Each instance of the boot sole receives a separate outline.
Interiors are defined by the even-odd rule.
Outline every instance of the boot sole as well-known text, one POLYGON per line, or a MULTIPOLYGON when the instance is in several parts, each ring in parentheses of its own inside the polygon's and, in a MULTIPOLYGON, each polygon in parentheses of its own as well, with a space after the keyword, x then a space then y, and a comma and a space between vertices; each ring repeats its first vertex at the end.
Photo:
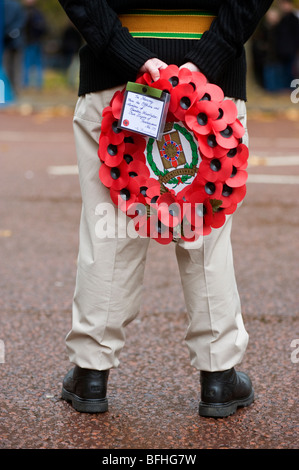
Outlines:
POLYGON ((252 404, 254 400, 254 392, 252 391, 250 395, 243 399, 232 401, 227 403, 215 404, 211 404, 203 402, 200 402, 199 407, 199 415, 205 417, 222 418, 227 417, 235 413, 239 407, 246 407, 252 404))
POLYGON ((70 402, 75 410, 79 412, 92 413, 102 413, 108 411, 108 398, 94 399, 83 399, 72 393, 67 391, 66 389, 62 388, 62 397, 65 401, 70 402))

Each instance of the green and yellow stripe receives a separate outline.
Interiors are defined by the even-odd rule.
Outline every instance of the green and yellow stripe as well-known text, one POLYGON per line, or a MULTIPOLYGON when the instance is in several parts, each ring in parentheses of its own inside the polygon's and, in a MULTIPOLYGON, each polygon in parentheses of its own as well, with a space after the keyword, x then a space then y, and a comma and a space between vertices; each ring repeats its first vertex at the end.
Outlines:
POLYGON ((125 28, 126 26, 133 37, 146 38, 190 39, 200 39, 205 31, 209 29, 216 16, 212 13, 207 11, 189 10, 154 10, 149 9, 145 10, 132 10, 124 14, 120 14, 119 18, 125 28))

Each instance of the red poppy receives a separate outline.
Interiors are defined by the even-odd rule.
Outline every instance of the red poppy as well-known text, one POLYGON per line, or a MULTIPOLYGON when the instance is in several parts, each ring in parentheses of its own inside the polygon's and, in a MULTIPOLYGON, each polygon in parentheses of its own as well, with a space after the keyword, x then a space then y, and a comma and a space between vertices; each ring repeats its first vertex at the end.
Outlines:
POLYGON ((150 74, 151 73, 146 72, 138 76, 136 80, 136 83, 141 84, 148 85, 152 86, 154 81, 153 80, 150 74))
POLYGON ((124 153, 125 145, 123 141, 118 145, 112 144, 109 137, 103 134, 102 134, 99 140, 99 146, 98 155, 101 161, 106 163, 107 166, 116 167, 122 162, 124 153))
POLYGON ((108 112, 103 115, 103 117, 101 125, 101 132, 105 134, 109 139, 111 144, 117 145, 121 143, 124 139, 125 137, 125 132, 120 129, 117 127, 118 123, 118 120, 113 116, 112 112, 108 112))
POLYGON ((218 108, 217 104, 211 101, 204 101, 198 101, 186 112, 185 119, 187 125, 194 133, 206 135, 213 131, 213 124, 214 120, 218 118, 218 108))
POLYGON ((124 97, 124 90, 120 91, 118 90, 114 95, 110 103, 110 105, 112 109, 113 116, 117 119, 119 119, 121 115, 121 113, 124 97))
POLYGON ((183 202, 182 205, 183 222, 182 227, 182 238, 187 241, 193 241, 199 238, 203 233, 203 204, 199 203, 183 202))
POLYGON ((218 103, 222 102, 224 98, 224 94, 221 88, 218 86, 214 84, 210 83, 206 83, 205 85, 201 87, 198 91, 198 100, 202 100, 213 101, 218 103))
POLYGON ((240 140, 244 134, 245 130, 240 121, 236 119, 236 121, 232 123, 227 125, 227 127, 223 130, 215 134, 217 143, 224 148, 228 149, 235 148, 240 142, 240 140))
POLYGON ((224 156, 227 152, 227 148, 224 148, 217 142, 216 137, 214 133, 209 133, 206 135, 202 135, 195 133, 196 137, 198 141, 199 149, 201 154, 208 158, 219 158, 224 156))
POLYGON ((195 220, 197 224, 201 231, 202 235, 208 235, 211 231, 211 224, 213 220, 213 211, 212 206, 209 199, 202 200, 202 194, 196 191, 190 195, 190 202, 194 205, 195 209, 195 214, 196 218, 191 220, 191 224, 195 220))
POLYGON ((190 72, 190 70, 185 68, 184 68, 180 70, 180 72, 179 79, 180 83, 187 83, 191 84, 195 92, 198 93, 201 88, 207 84, 207 80, 205 76, 200 72, 190 72))
POLYGON ((211 159, 203 158, 200 164, 198 172, 206 176, 204 177, 209 181, 214 182, 218 180, 220 181, 224 181, 232 175, 233 169, 233 165, 229 158, 225 157, 211 159))
POLYGON ((214 210, 211 199, 206 199, 202 205, 203 213, 203 235, 207 235, 211 232, 212 228, 220 228, 225 223, 226 217, 225 213, 222 209, 221 207, 216 210, 214 210))
POLYGON ((139 196, 136 201, 129 205, 127 212, 128 216, 133 219, 134 227, 141 237, 147 237, 147 221, 148 217, 147 212, 147 207, 144 200, 139 200, 139 196))
POLYGON ((224 210, 220 207, 218 210, 214 211, 213 212, 212 219, 210 223, 210 226, 213 228, 219 228, 223 226, 225 222, 226 218, 226 214, 224 210))
POLYGON ((130 206, 138 200, 138 186, 133 178, 129 178, 128 184, 125 187, 117 189, 111 188, 110 191, 111 200, 124 212, 128 210, 130 206))
POLYGON ((161 70, 160 73, 160 79, 164 79, 170 82, 173 88, 179 84, 179 76, 180 70, 178 66, 171 64, 173 65, 170 65, 166 68, 161 70))
POLYGON ((232 212, 228 212, 228 209, 234 209, 238 206, 236 205, 241 202, 244 198, 246 194, 246 185, 244 184, 243 186, 237 187, 233 187, 229 186, 225 184, 224 183, 221 196, 222 204, 222 208, 224 208, 227 214, 232 212))
POLYGON ((161 186, 159 182, 153 178, 149 178, 146 185, 145 186, 140 188, 141 195, 142 194, 145 198, 146 202, 150 205, 155 205, 157 201, 161 194, 161 186))
POLYGON ((129 145, 131 146, 134 145, 135 147, 135 151, 144 152, 147 144, 146 140, 142 135, 135 133, 130 133, 126 132, 126 135, 124 141, 126 145, 126 149, 128 144, 129 145))
POLYGON ((158 80, 152 83, 152 86, 157 89, 170 93, 172 89, 172 87, 171 83, 167 80, 160 77, 158 80))
POLYGON ((219 132, 223 130, 229 125, 233 123, 237 118, 238 112, 237 108, 235 104, 232 100, 228 99, 224 99, 218 106, 218 116, 214 123, 213 124, 213 128, 215 132, 219 132))
POLYGON ((172 231, 169 226, 164 225, 159 219, 157 215, 158 214, 153 214, 148 218, 147 223, 147 233, 150 238, 155 239, 158 243, 163 244, 169 244, 173 239, 173 235, 172 231))
POLYGON ((172 228, 177 227, 180 223, 182 219, 181 208, 180 204, 176 201, 176 197, 170 192, 166 192, 159 197, 157 201, 157 215, 160 221, 165 225, 172 228))
POLYGON ((177 193, 177 199, 180 203, 187 202, 187 198, 186 195, 188 191, 189 189, 190 191, 190 186, 188 185, 189 186, 185 186, 182 190, 177 193))
POLYGON ((193 72, 189 69, 185 67, 186 68, 179 68, 178 74, 179 84, 187 84, 191 82, 193 77, 193 72))
POLYGON ((166 80, 170 83, 172 88, 174 88, 180 84, 191 84, 194 90, 198 91, 202 87, 207 84, 207 80, 205 76, 200 72, 191 72, 188 68, 184 68, 180 69, 177 65, 170 65, 166 68, 160 71, 160 80, 166 80))
POLYGON ((246 170, 242 167, 237 167, 233 166, 232 169, 231 175, 226 179, 225 183, 230 187, 236 187, 243 186, 246 182, 248 178, 248 174, 246 170))
POLYGON ((241 143, 236 147, 231 149, 227 152, 227 157, 231 160, 233 165, 238 168, 241 167, 244 169, 247 167, 248 163, 249 152, 248 148, 245 144, 241 143))
POLYGON ((184 120, 185 115, 187 110, 192 106, 196 99, 196 95, 193 87, 189 84, 180 84, 174 88, 172 92, 171 99, 169 107, 169 111, 174 115, 176 119, 180 120, 184 120))
POLYGON ((130 177, 135 178, 144 178, 147 180, 150 176, 150 171, 148 167, 144 162, 136 160, 131 161, 127 166, 127 170, 130 177))
POLYGON ((103 183, 106 187, 118 190, 124 187, 128 184, 130 177, 128 171, 128 165, 123 161, 122 163, 115 167, 108 166, 104 163, 100 166, 99 173, 100 178, 103 183))
POLYGON ((197 173, 197 175, 193 182, 195 190, 201 192, 202 194, 202 200, 197 202, 201 202, 204 200, 208 198, 217 199, 221 199, 221 194, 223 185, 221 181, 210 181, 204 176, 203 176, 199 173, 197 173))
POLYGON ((124 160, 129 164, 133 161, 139 161, 145 163, 146 163, 146 159, 143 151, 139 149, 137 145, 129 143, 125 143, 124 155, 123 156, 124 160))

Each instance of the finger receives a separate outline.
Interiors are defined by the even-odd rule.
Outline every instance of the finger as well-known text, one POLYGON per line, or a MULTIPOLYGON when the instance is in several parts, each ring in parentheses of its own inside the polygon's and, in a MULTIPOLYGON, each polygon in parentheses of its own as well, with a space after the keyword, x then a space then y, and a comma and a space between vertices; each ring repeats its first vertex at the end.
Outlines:
POLYGON ((167 64, 164 62, 156 58, 147 61, 141 69, 142 72, 148 72, 151 76, 152 80, 155 81, 159 79, 160 77, 160 70, 166 68, 167 68, 167 64))
POLYGON ((153 81, 157 81, 160 77, 160 73, 159 69, 156 65, 152 65, 151 67, 150 65, 149 72, 151 76, 153 81))
POLYGON ((199 72, 200 70, 195 64, 191 62, 188 62, 186 63, 181 66, 180 65, 180 69, 186 68, 188 69, 192 72, 199 72))

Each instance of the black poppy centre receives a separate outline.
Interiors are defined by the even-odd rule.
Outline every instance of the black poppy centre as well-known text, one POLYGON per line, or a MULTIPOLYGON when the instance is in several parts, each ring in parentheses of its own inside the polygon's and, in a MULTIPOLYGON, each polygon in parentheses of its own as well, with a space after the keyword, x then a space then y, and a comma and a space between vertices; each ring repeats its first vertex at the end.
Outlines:
POLYGON ((151 199, 151 203, 154 204, 156 203, 159 197, 157 194, 156 196, 155 196, 151 199))
POLYGON ((176 87, 178 85, 179 81, 178 77, 177 76, 173 76, 169 78, 169 81, 173 87, 176 87))
POLYGON ((126 188, 123 188, 120 192, 120 196, 124 201, 128 201, 130 199, 131 195, 130 191, 126 188))
POLYGON ((168 230, 166 226, 158 219, 155 224, 155 228, 158 234, 162 234, 168 230))
POLYGON ((233 148, 232 150, 231 148, 227 154, 227 157, 232 158, 234 158, 236 156, 237 152, 237 148, 233 148))
POLYGON ((117 155, 117 146, 113 144, 109 144, 107 148, 107 151, 110 156, 114 156, 117 155))
POLYGON ((171 204, 168 209, 169 213, 172 217, 177 217, 179 215, 180 211, 180 206, 177 204, 171 204))
POLYGON ((237 168, 234 166, 233 165, 231 176, 229 177, 233 178, 237 173, 237 168))
POLYGON ((202 112, 197 115, 197 121, 200 126, 204 126, 207 125, 208 119, 207 115, 204 113, 202 112))
POLYGON ((122 129, 118 128, 118 121, 114 121, 112 124, 112 129, 115 134, 117 134, 121 132, 121 130, 122 129))
POLYGON ((214 148, 217 146, 216 136, 213 134, 212 134, 207 137, 207 143, 209 147, 214 148))
POLYGON ((220 160, 216 159, 213 159, 210 163, 210 167, 212 171, 217 172, 221 170, 221 164, 220 160))
POLYGON ((211 182, 207 182, 205 185, 205 192, 209 195, 213 195, 215 193, 216 189, 216 188, 215 184, 211 182))
POLYGON ((123 157, 127 164, 128 162, 128 164, 133 161, 133 157, 129 154, 125 154, 124 157, 123 157))
POLYGON ((143 186, 141 187, 140 188, 140 192, 142 196, 146 197, 147 193, 146 192, 148 188, 149 187, 143 186))
POLYGON ((182 97, 180 101, 180 105, 182 109, 186 110, 190 107, 191 103, 191 101, 188 97, 184 96, 186 97, 182 97))
POLYGON ((229 185, 224 184, 223 187, 222 194, 224 197, 228 197, 232 194, 233 190, 234 189, 228 186, 229 185))
POLYGON ((221 136, 225 138, 228 138, 232 136, 233 132, 232 128, 229 126, 228 125, 225 129, 220 132, 221 136))
POLYGON ((207 93, 205 93, 201 99, 200 101, 211 101, 211 95, 207 93))
POLYGON ((198 217, 204 217, 206 215, 207 211, 207 210, 204 204, 196 204, 195 210, 198 217))
POLYGON ((120 176, 120 171, 118 167, 113 167, 112 169, 111 167, 110 173, 111 177, 113 180, 117 180, 120 176))
POLYGON ((218 114, 217 120, 222 119, 222 118, 224 114, 223 110, 220 108, 219 108, 218 112, 219 110, 219 116, 218 114))

